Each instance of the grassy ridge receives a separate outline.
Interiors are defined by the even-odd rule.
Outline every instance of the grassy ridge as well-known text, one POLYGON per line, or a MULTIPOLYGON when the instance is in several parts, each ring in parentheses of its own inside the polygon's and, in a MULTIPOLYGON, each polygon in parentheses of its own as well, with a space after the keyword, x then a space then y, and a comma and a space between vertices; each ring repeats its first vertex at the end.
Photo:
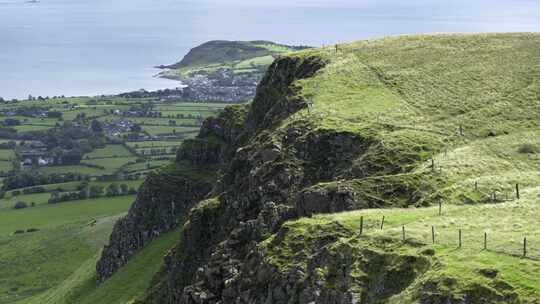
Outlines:
MULTIPOLYGON (((368 235, 375 237, 390 237, 398 242, 402 236, 402 226, 406 225, 406 237, 427 244, 431 243, 431 226, 436 230, 436 244, 427 246, 434 248, 437 266, 390 303, 411 303, 415 291, 430 278, 456 277, 464 290, 477 283, 494 288, 491 281, 479 272, 482 268, 495 268, 503 282, 515 288, 522 300, 532 301, 540 297, 540 231, 535 223, 539 211, 537 201, 540 196, 540 156, 538 152, 540 133, 540 63, 540 34, 519 34, 434 35, 406 36, 357 42, 324 49, 310 50, 292 55, 302 59, 312 56, 325 58, 329 64, 314 77, 296 82, 303 97, 312 103, 311 107, 297 113, 283 122, 280 128, 307 121, 318 131, 329 130, 354 134, 373 143, 362 157, 353 162, 351 171, 372 172, 369 177, 340 181, 342 187, 351 189, 361 197, 381 202, 386 206, 395 206, 403 192, 414 192, 421 205, 435 205, 442 199, 444 215, 438 216, 438 208, 385 209, 319 216, 312 219, 303 219, 289 224, 297 230, 295 242, 300 242, 309 227, 337 222, 354 232, 359 231, 360 218, 364 217, 368 235), (529 240, 528 259, 521 259, 524 236, 529 240), (463 248, 457 249, 458 229, 463 233, 463 248), (521 190, 521 200, 516 201, 514 191, 517 182, 521 190), (488 235, 488 251, 482 250, 485 231, 488 235), (379 229, 383 215, 386 219, 384 231, 379 229), (421 176, 420 187, 414 179, 421 176)), ((292 266, 294 256, 282 259, 284 252, 277 252, 275 257, 279 263, 292 266)), ((340 182, 329 182, 319 186, 329 189, 339 189, 340 182)))
POLYGON ((288 46, 265 41, 210 41, 199 46, 191 50, 180 62, 166 67, 170 70, 161 73, 162 76, 172 78, 189 76, 193 74, 212 74, 219 70, 231 70, 234 74, 255 73, 260 73, 264 72, 265 68, 270 65, 277 56, 286 54, 298 49, 298 47, 288 46))

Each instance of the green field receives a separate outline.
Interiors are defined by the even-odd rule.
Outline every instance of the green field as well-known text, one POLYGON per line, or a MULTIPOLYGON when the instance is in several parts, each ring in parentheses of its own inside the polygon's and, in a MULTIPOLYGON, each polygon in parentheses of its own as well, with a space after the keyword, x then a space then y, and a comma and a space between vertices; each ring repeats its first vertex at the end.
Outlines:
POLYGON ((53 126, 47 125, 38 125, 22 124, 24 125, 16 126, 13 128, 19 132, 41 131, 47 130, 53 128, 53 126))
POLYGON ((0 200, 0 209, 12 209, 14 205, 18 202, 22 202, 26 203, 30 206, 33 202, 36 205, 46 204, 52 194, 44 192, 46 193, 23 194, 14 197, 6 194, 6 198, 0 200))
POLYGON ((10 161, 0 161, 0 171, 6 172, 12 169, 13 167, 13 163, 10 161))
POLYGON ((110 171, 108 171, 97 168, 89 167, 81 165, 76 165, 78 166, 57 166, 41 167, 36 171, 43 173, 50 174, 55 173, 59 174, 73 172, 84 174, 87 174, 93 176, 99 176, 105 174, 110 171))
POLYGON ((134 157, 113 157, 109 158, 97 158, 88 160, 84 160, 83 163, 90 164, 98 166, 105 168, 103 172, 108 172, 105 174, 110 174, 121 168, 123 166, 131 162, 135 162, 136 158, 134 157))
POLYGON ((169 161, 155 160, 156 161, 151 161, 129 165, 125 167, 125 171, 129 173, 133 173, 135 172, 158 168, 167 164, 171 162, 169 161))
POLYGON ((158 148, 167 147, 173 147, 180 146, 182 142, 174 141, 142 141, 140 142, 127 142, 127 145, 133 148, 140 149, 147 148, 160 147, 158 148))
POLYGON ((11 161, 15 156, 15 154, 13 150, 1 149, 0 150, 0 160, 5 161, 11 161))
POLYGON ((173 231, 164 235, 153 241, 152 245, 144 249, 135 256, 130 262, 111 278, 102 285, 97 286, 95 280, 95 265, 97 261, 97 257, 93 257, 89 259, 69 277, 65 280, 57 287, 43 294, 24 302, 30 304, 37 304, 98 303, 121 304, 128 303, 132 300, 142 295, 146 289, 150 286, 150 280, 158 270, 162 258, 178 239, 181 234, 177 231, 173 231))
POLYGON ((84 159, 105 158, 120 157, 129 157, 133 155, 122 145, 116 144, 114 145, 107 145, 105 148, 97 149, 89 153, 84 156, 84 159))
POLYGON ((107 198, 49 205, 19 210, 0 210, 0 261, 11 261, 3 265, 0 275, 0 303, 11 303, 25 299, 57 286, 72 273, 81 266, 81 261, 85 261, 95 256, 106 241, 117 216, 126 212, 135 197, 131 196, 107 198), (39 231, 19 234, 12 234, 17 230, 26 230, 30 228, 40 229, 39 231))
POLYGON ((195 133, 201 128, 197 127, 192 127, 170 126, 143 126, 144 131, 145 131, 150 135, 155 135, 172 134, 176 131, 176 134, 184 134, 187 136, 191 136, 195 133))

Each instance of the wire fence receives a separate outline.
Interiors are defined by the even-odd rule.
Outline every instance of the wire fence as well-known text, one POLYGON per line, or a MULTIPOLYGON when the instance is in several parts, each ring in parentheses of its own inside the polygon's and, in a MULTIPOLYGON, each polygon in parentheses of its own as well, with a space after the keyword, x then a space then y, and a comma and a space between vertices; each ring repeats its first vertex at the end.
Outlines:
POLYGON ((501 230, 497 229, 497 223, 490 223, 488 230, 477 227, 473 224, 445 222, 445 214, 443 209, 440 216, 443 221, 438 221, 433 217, 401 224, 399 224, 387 215, 365 215, 360 217, 359 230, 359 235, 388 237, 405 243, 429 245, 441 245, 458 250, 466 250, 476 252, 488 251, 500 254, 540 261, 540 235, 533 233, 527 233, 527 227, 521 227, 514 232, 511 225, 501 225, 501 230))

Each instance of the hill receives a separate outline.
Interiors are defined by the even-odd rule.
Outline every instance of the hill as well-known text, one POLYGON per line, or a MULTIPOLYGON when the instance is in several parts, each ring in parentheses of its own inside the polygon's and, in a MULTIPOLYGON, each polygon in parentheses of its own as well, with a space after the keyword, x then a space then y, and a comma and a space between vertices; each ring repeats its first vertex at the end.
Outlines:
POLYGON ((308 48, 304 47, 283 45, 268 41, 231 41, 217 40, 204 43, 192 49, 180 62, 167 66, 162 66, 162 68, 177 69, 185 71, 189 70, 226 68, 234 66, 239 70, 244 66, 254 65, 254 67, 271 65, 273 58, 293 51, 308 48))
MULTIPOLYGON (((522 33, 518 34, 433 35, 405 36, 357 42, 292 53, 276 59, 263 77, 252 104, 227 107, 219 116, 206 119, 198 136, 184 141, 173 164, 148 177, 128 215, 117 223, 99 261, 96 276, 102 287, 113 281, 143 253, 161 242, 161 234, 180 228, 180 238, 164 258, 160 270, 153 277, 145 294, 130 294, 137 303, 538 303, 540 288, 540 231, 535 224, 540 192, 540 81, 540 34, 522 33)), ((118 288, 116 293, 130 292, 118 288)))
POLYGON ((180 62, 167 66, 158 66, 164 70, 158 76, 176 80, 180 80, 185 87, 179 93, 185 100, 200 101, 244 102, 249 101, 254 97, 257 83, 261 80, 268 66, 278 57, 294 51, 309 48, 301 46, 289 46, 266 41, 223 41, 219 40, 207 42, 190 50, 180 62))

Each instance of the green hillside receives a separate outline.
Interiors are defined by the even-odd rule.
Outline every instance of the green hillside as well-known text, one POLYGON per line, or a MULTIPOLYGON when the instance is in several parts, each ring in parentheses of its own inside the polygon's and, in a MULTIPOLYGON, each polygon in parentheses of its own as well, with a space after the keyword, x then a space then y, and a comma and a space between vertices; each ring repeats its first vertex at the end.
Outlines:
POLYGON ((236 151, 216 188, 215 198, 199 204, 187 220, 183 237, 170 255, 143 303, 160 303, 172 295, 211 293, 221 300, 278 303, 284 298, 301 298, 303 302, 326 303, 326 298, 351 303, 351 298, 364 303, 537 303, 540 291, 540 232, 535 224, 540 186, 540 35, 520 32, 516 34, 432 35, 405 36, 363 41, 294 53, 275 61, 261 84, 242 126, 243 134, 233 147, 236 151), (260 223, 270 213, 280 214, 271 224, 293 217, 284 211, 291 209, 302 218, 285 223, 277 232, 260 223), (231 254, 239 261, 234 270, 215 270, 231 254), (182 265, 205 268, 207 275, 197 275, 184 269, 176 271, 182 265), (239 234, 259 244, 254 247, 241 241, 239 234), (266 201, 275 202, 275 210, 267 211, 266 201), (211 280, 223 276, 222 286, 211 280), (253 220, 255 229, 242 224, 253 220), (198 253, 204 248, 211 248, 209 253, 198 253), (235 200, 248 207, 237 207, 235 200))
POLYGON ((95 264, 97 260, 97 256, 92 257, 85 262, 57 287, 53 288, 48 291, 22 303, 37 304, 100 303, 121 304, 128 303, 133 300, 142 295, 149 286, 152 276, 156 273, 159 268, 160 263, 166 251, 170 249, 177 240, 179 235, 178 231, 174 231, 162 236, 152 243, 152 245, 139 253, 135 258, 113 277, 103 285, 97 285, 95 278, 95 264))
MULTIPOLYGON (((433 35, 405 36, 363 41, 288 54, 274 63, 275 70, 269 71, 248 111, 230 111, 238 114, 215 119, 216 130, 204 130, 196 140, 191 140, 181 163, 196 162, 188 168, 203 168, 202 161, 227 161, 209 198, 190 211, 179 238, 176 231, 156 239, 102 285, 94 285, 96 255, 84 254, 85 265, 73 267, 71 276, 34 298, 28 303, 126 303, 137 298, 143 303, 161 303, 188 290, 233 301, 279 303, 288 297, 317 303, 325 299, 357 300, 361 303, 537 303, 540 296, 540 229, 536 224, 540 189, 540 34, 523 33, 515 34, 433 35), (164 268, 162 257, 175 243, 164 268)), ((197 65, 201 59, 193 57, 189 64, 197 65)))
POLYGON ((429 292, 427 285, 434 284, 457 300, 468 294, 495 304, 508 296, 507 301, 513 303, 516 293, 523 302, 532 302, 540 297, 540 231, 536 224, 540 191, 540 52, 540 34, 479 34, 469 35, 404 36, 339 45, 337 52, 334 47, 295 54, 302 58, 321 57, 328 61, 326 68, 314 77, 298 82, 302 95, 313 105, 289 118, 281 126, 308 122, 311 128, 327 132, 352 132, 370 143, 365 154, 352 163, 351 172, 370 173, 368 177, 350 179, 345 175, 338 181, 319 184, 314 191, 336 192, 353 190, 357 199, 385 209, 324 215, 287 224, 291 243, 284 242, 267 249, 277 265, 292 267, 296 263, 305 263, 313 249, 308 246, 299 253, 296 244, 313 236, 309 233, 326 226, 338 235, 343 227, 348 231, 334 246, 344 245, 355 250, 381 250, 380 245, 368 244, 386 238, 401 240, 405 229, 405 237, 412 246, 401 246, 395 249, 407 255, 419 255, 427 250, 434 249, 433 263, 438 265, 417 278, 401 293, 388 299, 388 303, 412 303, 420 294, 429 292), (528 244, 527 251, 523 258, 523 240, 526 236, 528 244), (363 236, 359 236, 361 217, 364 221, 363 236), (516 184, 519 184, 520 200, 516 198, 516 184), (487 250, 483 250, 485 233, 487 233, 487 250), (459 249, 459 229, 462 234, 462 247, 459 249), (413 207, 436 205, 436 207, 418 209, 413 207), (444 280, 455 282, 443 288, 444 280), (432 226, 436 244, 432 245, 432 226), (438 202, 443 202, 440 216, 438 202), (384 215, 385 221, 381 231, 381 222, 384 215), (495 276, 487 274, 492 269, 495 276))
POLYGON ((29 297, 57 286, 74 271, 79 268, 82 262, 94 256, 106 241, 114 223, 118 217, 126 212, 133 200, 133 195, 113 198, 104 198, 51 205, 45 205, 19 210, 0 210, 0 242, 1 246, 0 259, 2 266, 2 271, 0 275, 0 303, 13 303, 19 301, 26 302, 29 297))
POLYGON ((267 41, 227 41, 218 40, 214 41, 210 41, 192 49, 180 62, 162 68, 171 69, 161 74, 166 77, 190 76, 194 74, 211 74, 219 70, 230 70, 236 74, 253 73, 261 73, 268 67, 277 56, 286 54, 296 50, 302 49, 306 47, 289 46, 267 41))

